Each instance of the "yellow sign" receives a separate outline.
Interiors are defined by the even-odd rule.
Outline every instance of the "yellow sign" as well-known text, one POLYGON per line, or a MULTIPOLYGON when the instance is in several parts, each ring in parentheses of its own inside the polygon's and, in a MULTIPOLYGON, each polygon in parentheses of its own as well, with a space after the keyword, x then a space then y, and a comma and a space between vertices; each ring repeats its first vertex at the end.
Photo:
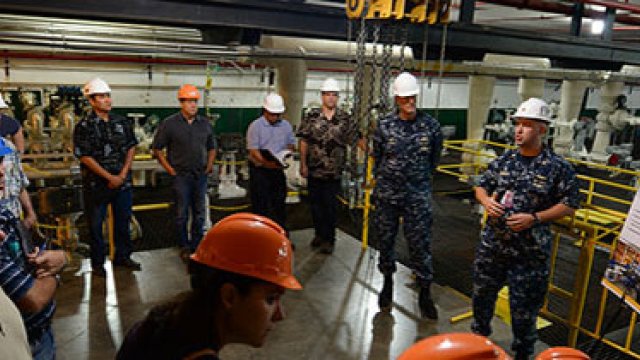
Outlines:
POLYGON ((351 19, 357 19, 363 16, 370 20, 375 19, 387 20, 392 19, 399 20, 406 19, 414 23, 421 23, 428 22, 429 24, 448 23, 449 21, 451 0, 346 0, 346 9, 347 17, 351 19), (367 10, 365 15, 365 7, 368 3, 367 10))
POLYGON ((350 19, 355 19, 360 18, 363 12, 365 3, 368 0, 346 0, 346 9, 347 17, 350 19))

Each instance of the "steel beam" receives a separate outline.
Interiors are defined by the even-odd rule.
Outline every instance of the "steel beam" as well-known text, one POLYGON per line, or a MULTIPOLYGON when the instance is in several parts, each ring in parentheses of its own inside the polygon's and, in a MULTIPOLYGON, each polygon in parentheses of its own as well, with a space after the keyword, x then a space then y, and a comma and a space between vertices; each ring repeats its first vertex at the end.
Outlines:
MULTIPOLYGON (((110 0, 108 6, 101 0, 66 0, 62 2, 54 2, 47 0, 1 0, 0 12, 19 14, 41 15, 140 23, 170 25, 204 29, 213 26, 223 26, 261 30, 264 34, 283 34, 297 36, 345 40, 347 33, 347 22, 344 9, 298 2, 297 0, 151 0, 110 0)), ((640 65, 640 46, 623 44, 558 35, 554 36, 468 24, 454 23, 449 25, 446 55, 457 54, 455 59, 464 59, 467 53, 471 59, 476 59, 487 52, 544 57, 566 62, 599 64, 603 62, 603 67, 611 68, 623 63, 640 65)), ((416 47, 423 43, 424 27, 414 24, 410 29, 409 43, 416 47)), ((430 49, 440 47, 442 26, 430 26, 428 33, 430 49)))
POLYGON ((459 22, 467 24, 472 24, 473 22, 475 9, 475 5, 476 1, 474 0, 462 0, 460 5, 459 22))
POLYGON ((301 3, 297 1, 251 0, 211 0, 207 1, 187 0, 180 1, 176 0, 110 0, 107 4, 102 0, 66 0, 62 2, 55 2, 43 0, 1 0, 0 5, 0 12, 8 13, 66 17, 85 19, 196 27, 223 26, 258 29, 273 33, 295 34, 305 36, 313 36, 331 38, 346 38, 347 22, 344 10, 333 7, 301 3))
POLYGON ((574 36, 580 36, 582 25, 583 13, 585 8, 584 3, 574 3, 574 8, 571 20, 570 30, 570 34, 574 36))
MULTIPOLYGON (((468 25, 457 23, 449 24, 447 39, 447 54, 452 50, 464 50, 478 59, 478 53, 483 54, 488 52, 528 56, 545 57, 566 62, 570 61, 577 64, 588 63, 594 68, 610 69, 623 64, 640 64, 640 48, 636 46, 619 44, 600 40, 575 38, 571 36, 557 36, 545 35, 492 28, 476 25, 468 25), (600 61, 602 66, 597 66, 600 61)), ((432 49, 439 49, 441 45, 442 26, 430 26, 428 35, 429 54, 433 54, 432 49)), ((420 27, 411 29, 409 43, 414 44, 414 53, 422 42, 423 32, 420 27)))

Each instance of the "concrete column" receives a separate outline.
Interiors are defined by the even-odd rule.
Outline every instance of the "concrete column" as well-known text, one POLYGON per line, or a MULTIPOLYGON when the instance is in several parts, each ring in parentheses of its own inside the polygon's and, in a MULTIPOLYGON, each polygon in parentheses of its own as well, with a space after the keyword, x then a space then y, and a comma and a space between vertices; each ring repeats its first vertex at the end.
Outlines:
POLYGON ((496 78, 488 76, 481 76, 473 75, 469 77, 469 103, 467 115, 467 129, 466 138, 474 140, 481 139, 484 132, 484 128, 488 115, 493 95, 496 78))
POLYGON ((608 82, 601 86, 599 113, 596 117, 596 133, 592 153, 595 160, 599 161, 603 161, 607 159, 606 148, 609 144, 612 128, 610 116, 614 113, 615 107, 614 103, 617 96, 623 92, 624 82, 608 82))
POLYGON ((545 81, 544 79, 534 79, 520 78, 518 86, 518 93, 520 96, 522 102, 530 98, 534 97, 539 98, 543 98, 545 81))
POLYGON ((277 92, 284 98, 286 109, 283 117, 290 122, 292 126, 296 127, 300 123, 302 115, 304 97, 306 86, 307 67, 304 60, 284 60, 278 62, 276 66, 277 71, 276 76, 277 92))
POLYGON ((584 92, 588 86, 588 82, 575 80, 564 80, 562 84, 561 93, 561 101, 557 119, 555 123, 554 138, 553 146, 557 154, 564 155, 568 155, 572 146, 573 132, 573 124, 578 118, 583 99, 584 92))

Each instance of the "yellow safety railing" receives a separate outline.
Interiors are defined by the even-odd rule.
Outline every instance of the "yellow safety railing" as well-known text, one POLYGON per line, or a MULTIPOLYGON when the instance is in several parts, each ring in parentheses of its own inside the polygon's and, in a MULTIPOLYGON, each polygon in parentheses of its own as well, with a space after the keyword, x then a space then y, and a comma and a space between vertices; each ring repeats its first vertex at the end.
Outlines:
MULTIPOLYGON (((555 234, 552 246, 549 286, 549 293, 541 311, 541 315, 556 322, 564 324, 568 327, 568 345, 575 347, 580 333, 600 340, 609 291, 603 287, 600 291, 600 300, 595 325, 589 329, 583 322, 583 314, 588 293, 596 248, 609 252, 611 259, 616 248, 621 229, 627 216, 628 208, 631 204, 631 199, 637 190, 635 187, 609 180, 580 174, 577 178, 583 182, 579 192, 585 196, 580 208, 573 217, 568 217, 555 221, 552 227, 555 234), (574 281, 571 289, 563 288, 554 281, 557 273, 559 244, 568 241, 579 247, 577 266, 574 270, 574 281), (567 312, 561 314, 554 308, 549 306, 549 298, 555 296, 568 302, 567 312), (607 201, 618 205, 622 209, 613 209, 606 206, 607 201), (615 191, 607 193, 595 190, 614 189, 615 191)), ((486 169, 487 164, 486 157, 493 157, 482 149, 487 146, 506 148, 514 147, 482 140, 458 140, 445 142, 446 149, 475 155, 472 162, 439 165, 437 170, 442 173, 454 176, 467 183, 470 176, 479 174, 486 169)), ((637 313, 631 312, 629 326, 623 344, 605 337, 601 341, 618 350, 640 360, 640 355, 631 348, 637 317, 637 313)), ((575 159, 567 158, 571 163, 616 174, 622 173, 640 178, 640 172, 575 159)), ((456 321, 468 317, 467 313, 450 319, 456 321)), ((594 274, 599 281, 603 274, 594 274)))

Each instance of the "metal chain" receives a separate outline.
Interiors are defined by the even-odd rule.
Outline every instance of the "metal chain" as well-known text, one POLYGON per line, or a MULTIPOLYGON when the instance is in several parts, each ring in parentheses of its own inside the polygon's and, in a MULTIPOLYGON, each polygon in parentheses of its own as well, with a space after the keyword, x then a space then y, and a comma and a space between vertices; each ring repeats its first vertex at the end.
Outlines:
POLYGON ((380 34, 381 27, 380 23, 376 23, 373 28, 372 43, 371 66, 370 64, 371 71, 371 75, 368 98, 367 104, 368 106, 366 114, 367 114, 366 121, 367 127, 370 128, 373 123, 375 119, 375 115, 377 112, 376 106, 374 106, 374 102, 376 102, 375 93, 375 89, 377 82, 376 80, 377 76, 377 50, 380 34))
POLYGON ((436 98, 435 117, 437 118, 439 114, 440 98, 441 93, 442 81, 444 69, 444 64, 447 36, 448 24, 445 23, 443 27, 443 31, 442 35, 440 56, 439 63, 438 85, 436 98))
MULTIPOLYGON (((422 45, 421 68, 420 77, 419 81, 421 90, 423 89, 423 82, 424 82, 427 63, 428 45, 428 36, 429 26, 428 22, 424 25, 423 40, 422 45)), ((419 108, 423 108, 423 101, 424 95, 422 90, 420 93, 419 105, 418 103, 419 108)))
POLYGON ((405 51, 407 43, 408 37, 408 30, 407 26, 402 26, 400 30, 401 34, 400 53, 399 63, 400 63, 399 67, 399 71, 402 73, 405 69, 405 51))
MULTIPOLYGON (((352 30, 353 24, 351 20, 347 19, 347 68, 350 69, 353 63, 352 50, 352 30)), ((345 100, 348 105, 350 101, 351 87, 351 72, 349 71, 346 76, 346 89, 345 100)))
POLYGON ((366 58, 365 57, 367 30, 363 16, 360 26, 358 30, 356 54, 356 66, 354 80, 354 92, 353 117, 361 125, 363 116, 361 103, 363 98, 364 76, 366 58))
POLYGON ((379 102, 380 104, 379 108, 381 114, 386 114, 390 109, 390 104, 389 89, 391 74, 391 61, 393 49, 393 28, 385 27, 383 32, 384 40, 380 71, 381 71, 380 78, 381 76, 380 85, 380 98, 379 102))

